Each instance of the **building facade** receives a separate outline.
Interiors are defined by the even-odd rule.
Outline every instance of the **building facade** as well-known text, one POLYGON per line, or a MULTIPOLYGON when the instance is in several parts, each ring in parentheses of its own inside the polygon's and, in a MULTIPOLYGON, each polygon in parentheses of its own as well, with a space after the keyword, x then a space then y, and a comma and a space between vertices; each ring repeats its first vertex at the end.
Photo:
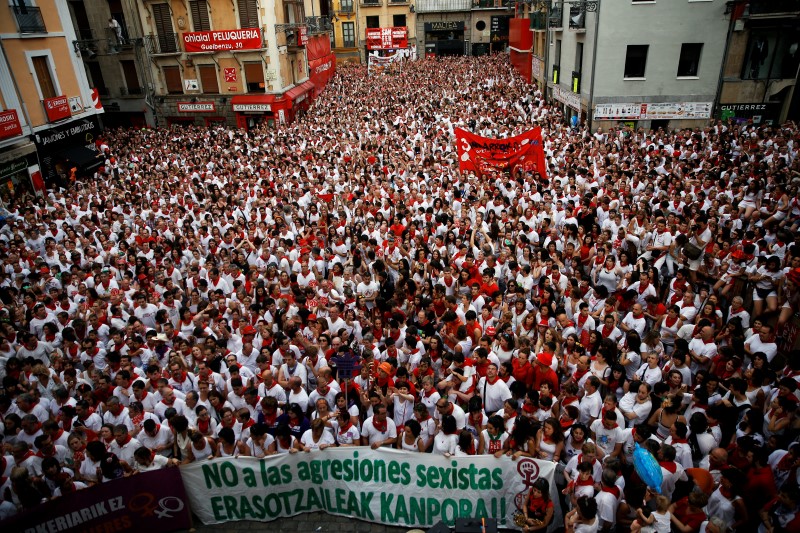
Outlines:
POLYGON ((365 60, 370 53, 385 54, 392 54, 399 50, 407 50, 411 47, 416 45, 415 22, 417 18, 412 0, 353 0, 358 2, 357 20, 356 27, 360 29, 358 36, 358 47, 360 53, 365 60))
POLYGON ((133 0, 70 0, 68 4, 77 39, 73 44, 74 51, 81 56, 89 83, 97 89, 106 111, 102 121, 104 127, 132 126, 139 127, 155 124, 155 120, 152 89, 153 81, 139 21, 138 4, 133 0))
POLYGON ((728 26, 726 3, 720 0, 683 0, 569 1, 555 0, 551 2, 532 2, 530 14, 534 35, 532 61, 537 64, 532 67, 533 77, 542 80, 546 75, 548 96, 560 103, 567 115, 587 119, 595 127, 607 127, 624 122, 633 127, 655 128, 660 127, 678 128, 705 125, 712 116, 725 49, 728 26))
POLYGON ((72 42, 77 39, 66 2, 54 0, 21 0, 6 4, 4 15, 0 17, 0 106, 0 196, 6 200, 21 191, 32 187, 38 191, 44 182, 69 179, 70 172, 100 164, 95 145, 100 128, 98 117, 102 110, 98 95, 94 93, 86 76, 80 56, 73 48, 72 42))
MULTIPOLYGON (((110 20, 98 28, 98 20, 105 18, 107 11, 101 6, 86 17, 94 31, 108 29, 108 52, 101 43, 92 46, 80 41, 75 45, 82 48, 89 77, 103 79, 113 112, 128 113, 126 106, 135 106, 148 124, 160 126, 225 124, 248 128, 264 123, 269 125, 290 121, 307 108, 335 70, 335 60, 330 51, 330 11, 328 1, 310 0, 120 0, 131 10, 123 9, 126 26, 121 36, 116 37, 116 25, 110 20)), ((87 8, 90 2, 113 4, 113 0, 86 0, 87 8)))
POLYGON ((508 0, 416 0, 415 9, 417 16, 417 46, 427 57, 449 55, 481 55, 506 51, 509 43, 509 22, 513 15, 515 3, 508 0))
POLYGON ((731 6, 727 50, 716 114, 719 118, 753 122, 757 124, 768 122, 776 123, 800 115, 800 91, 796 90, 800 71, 800 0, 750 0, 737 2, 731 6))

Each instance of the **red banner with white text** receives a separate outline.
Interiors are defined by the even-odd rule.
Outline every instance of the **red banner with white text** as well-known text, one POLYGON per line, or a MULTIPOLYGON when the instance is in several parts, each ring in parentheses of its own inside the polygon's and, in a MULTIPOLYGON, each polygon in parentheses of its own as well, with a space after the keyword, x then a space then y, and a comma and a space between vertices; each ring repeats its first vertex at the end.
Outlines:
POLYGON ((459 164, 461 172, 467 172, 471 171, 477 174, 486 174, 495 171, 513 171, 520 169, 524 172, 538 173, 542 179, 547 179, 547 172, 540 127, 537 127, 521 135, 504 139, 492 139, 479 136, 459 128, 455 128, 459 158, 459 164))
POLYGON ((370 28, 366 29, 367 50, 373 50, 403 49, 408 47, 408 31, 407 27, 385 27, 381 28, 370 28))

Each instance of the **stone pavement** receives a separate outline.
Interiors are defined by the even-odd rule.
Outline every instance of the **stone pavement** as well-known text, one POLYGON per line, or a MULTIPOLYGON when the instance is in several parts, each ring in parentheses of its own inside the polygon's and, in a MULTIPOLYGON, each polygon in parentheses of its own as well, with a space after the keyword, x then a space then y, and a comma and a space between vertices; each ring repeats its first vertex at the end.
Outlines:
POLYGON ((195 528, 198 533, 275 533, 279 532, 300 533, 406 533, 411 528, 401 527, 394 527, 362 521, 347 517, 331 515, 321 512, 302 514, 294 517, 281 519, 270 522, 242 521, 215 525, 204 525, 195 519, 195 528))

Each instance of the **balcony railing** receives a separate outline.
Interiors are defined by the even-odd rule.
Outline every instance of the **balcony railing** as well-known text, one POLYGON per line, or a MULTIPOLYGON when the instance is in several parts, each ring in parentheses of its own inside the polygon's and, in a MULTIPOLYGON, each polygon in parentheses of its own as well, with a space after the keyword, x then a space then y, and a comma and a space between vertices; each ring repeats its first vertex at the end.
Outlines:
POLYGON ((164 33, 155 35, 151 34, 146 36, 145 39, 148 53, 152 55, 180 53, 178 33, 164 33))
POLYGON ((577 6, 571 6, 569 14, 569 28, 572 30, 585 30, 585 26, 586 12, 581 10, 581 8, 577 6))
POLYGON ((318 16, 314 16, 310 17, 306 17, 306 22, 307 30, 309 35, 315 35, 324 33, 328 33, 333 30, 332 23, 328 17, 318 16))
POLYGON ((124 97, 127 96, 144 96, 144 91, 142 87, 119 87, 120 96, 124 97))
POLYGON ((561 7, 558 7, 551 10, 549 18, 549 27, 555 29, 563 28, 563 12, 561 7))
POLYGON ((39 7, 22 5, 22 6, 14 5, 13 9, 20 33, 48 33, 39 7))
POLYGON ((467 11, 472 10, 472 0, 416 0, 415 5, 415 9, 417 13, 436 12, 444 12, 467 11))
POLYGON ((474 9, 499 9, 506 8, 514 6, 513 5, 510 0, 473 0, 472 7, 474 9))
POLYGON ((547 14, 544 12, 531 12, 530 15, 530 29, 536 31, 543 31, 547 29, 547 14))

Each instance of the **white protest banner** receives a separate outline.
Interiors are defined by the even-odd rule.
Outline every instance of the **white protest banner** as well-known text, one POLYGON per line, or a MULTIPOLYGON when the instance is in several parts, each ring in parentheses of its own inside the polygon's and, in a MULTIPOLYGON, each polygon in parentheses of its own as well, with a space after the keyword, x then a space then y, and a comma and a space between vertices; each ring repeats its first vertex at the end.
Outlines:
POLYGON ((496 458, 492 456, 450 457, 386 449, 372 450, 368 448, 348 447, 309 453, 283 454, 261 459, 247 457, 218 459, 181 466, 183 481, 194 512, 205 525, 241 520, 269 521, 302 513, 320 511, 389 525, 427 528, 440 521, 452 526, 457 518, 495 518, 501 528, 515 528, 531 484, 541 477, 549 481, 557 519, 561 516, 554 481, 555 463, 524 458, 513 461, 509 457, 496 458))

